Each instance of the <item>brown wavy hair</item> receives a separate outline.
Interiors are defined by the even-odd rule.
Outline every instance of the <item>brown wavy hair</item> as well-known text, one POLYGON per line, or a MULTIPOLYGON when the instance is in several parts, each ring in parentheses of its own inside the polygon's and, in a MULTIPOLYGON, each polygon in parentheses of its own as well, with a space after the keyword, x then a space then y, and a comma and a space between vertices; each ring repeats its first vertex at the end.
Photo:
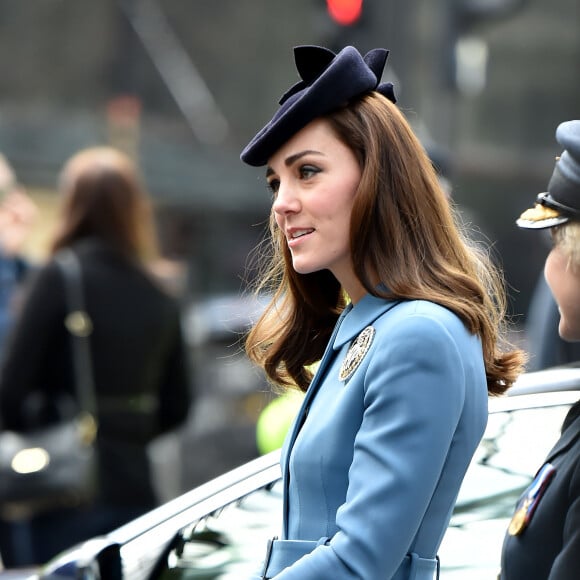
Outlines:
POLYGON ((126 154, 112 147, 102 146, 82 150, 71 157, 65 164, 61 173, 59 187, 62 198, 60 212, 60 217, 51 247, 52 254, 82 238, 91 237, 99 238, 131 258, 144 262, 156 256, 158 252, 151 203, 135 164, 126 154))
MULTIPOLYGON (((350 227, 350 248, 354 271, 368 293, 390 299, 421 299, 437 303, 454 312, 471 332, 481 338, 489 395, 498 395, 506 391, 523 370, 525 354, 507 342, 505 328, 506 301, 503 278, 486 253, 468 239, 462 230, 447 197, 441 187, 431 161, 400 110, 380 94, 374 92, 360 98, 326 117, 338 138, 352 150, 360 163, 362 174, 353 205, 350 227), (377 289, 377 277, 387 290, 377 289)), ((250 359, 262 367, 275 385, 306 390, 312 378, 309 366, 321 358, 337 319, 346 304, 346 298, 336 278, 327 270, 301 275, 293 269, 291 257, 284 235, 277 227, 272 213, 270 217, 270 251, 260 266, 256 291, 272 293, 273 298, 246 338, 246 351, 250 359)))

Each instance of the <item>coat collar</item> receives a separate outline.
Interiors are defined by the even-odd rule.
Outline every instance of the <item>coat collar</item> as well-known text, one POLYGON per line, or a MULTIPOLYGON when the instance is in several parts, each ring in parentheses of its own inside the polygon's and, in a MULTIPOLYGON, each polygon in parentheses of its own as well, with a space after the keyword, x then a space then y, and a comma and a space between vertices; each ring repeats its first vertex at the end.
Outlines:
POLYGON ((351 303, 346 308, 342 322, 339 328, 333 344, 333 348, 336 352, 347 343, 353 340, 363 329, 389 310, 399 302, 398 300, 390 300, 374 296, 370 294, 366 294, 361 300, 354 305, 351 303))
POLYGON ((580 415, 572 422, 571 422, 562 434, 560 438, 547 457, 546 461, 551 461, 558 455, 564 452, 575 443, 575 442, 580 436, 580 415))

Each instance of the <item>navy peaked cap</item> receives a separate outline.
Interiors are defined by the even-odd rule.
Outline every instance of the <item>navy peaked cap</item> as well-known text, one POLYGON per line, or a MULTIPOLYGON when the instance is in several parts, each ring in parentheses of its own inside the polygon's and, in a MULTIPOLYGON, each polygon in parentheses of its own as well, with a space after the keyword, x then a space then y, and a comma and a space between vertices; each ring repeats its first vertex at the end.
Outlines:
POLYGON ((555 167, 546 191, 537 195, 535 207, 525 211, 516 222, 519 227, 530 229, 541 229, 553 227, 567 222, 571 220, 580 221, 580 120, 571 120, 560 124, 556 131, 556 141, 565 149, 556 161, 555 167))
POLYGON ((241 153, 241 160, 250 165, 258 167, 266 164, 268 159, 287 141, 310 122, 339 108, 354 98, 373 91, 378 91, 394 103, 395 99, 392 83, 381 83, 382 73, 390 51, 379 48, 369 51, 364 57, 352 46, 347 46, 337 54, 326 48, 317 46, 299 46, 294 48, 295 63, 301 80, 290 88, 279 100, 280 107, 266 126, 262 128, 241 153))

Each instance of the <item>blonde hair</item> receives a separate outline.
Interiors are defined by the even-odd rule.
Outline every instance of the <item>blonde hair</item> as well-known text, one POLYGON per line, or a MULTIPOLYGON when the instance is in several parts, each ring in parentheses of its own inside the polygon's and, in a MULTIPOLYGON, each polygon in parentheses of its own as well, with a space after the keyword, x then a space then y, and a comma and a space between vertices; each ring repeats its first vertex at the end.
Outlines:
POLYGON ((570 221, 562 225, 552 228, 551 233, 554 245, 561 249, 568 258, 568 265, 576 271, 580 271, 580 222, 576 221, 570 221))
POLYGON ((0 188, 13 189, 16 185, 16 178, 15 173, 11 165, 8 161, 6 157, 0 152, 0 177, 4 179, 0 179, 0 188))

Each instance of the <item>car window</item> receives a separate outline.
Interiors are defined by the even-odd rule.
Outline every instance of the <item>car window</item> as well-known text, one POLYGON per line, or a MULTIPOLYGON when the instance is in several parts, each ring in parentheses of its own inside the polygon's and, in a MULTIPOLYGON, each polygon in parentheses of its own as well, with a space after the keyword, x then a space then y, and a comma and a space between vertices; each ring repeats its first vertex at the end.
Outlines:
POLYGON ((559 436, 562 422, 570 405, 559 405, 552 407, 514 410, 490 415, 486 432, 465 477, 451 521, 439 551, 442 575, 447 580, 487 580, 497 577, 503 539, 518 498, 529 484, 559 436))
POLYGON ((259 489, 182 530, 168 555, 166 564, 155 578, 161 580, 188 580, 192 579, 215 580, 237 580, 250 577, 256 571, 265 552, 267 540, 275 536, 280 536, 281 524, 282 486, 279 480, 272 485, 259 489))
MULTIPOLYGON (((465 477, 451 521, 440 550, 441 574, 446 580, 488 580, 497 576, 502 541, 518 497, 527 486, 550 449, 558 438, 560 427, 569 405, 505 411, 491 414, 485 434, 465 477)), ((156 580, 231 580, 250 577, 255 573, 264 554, 268 538, 280 535, 282 504, 282 486, 279 480, 274 484, 258 490, 183 529, 179 534, 156 580)))

